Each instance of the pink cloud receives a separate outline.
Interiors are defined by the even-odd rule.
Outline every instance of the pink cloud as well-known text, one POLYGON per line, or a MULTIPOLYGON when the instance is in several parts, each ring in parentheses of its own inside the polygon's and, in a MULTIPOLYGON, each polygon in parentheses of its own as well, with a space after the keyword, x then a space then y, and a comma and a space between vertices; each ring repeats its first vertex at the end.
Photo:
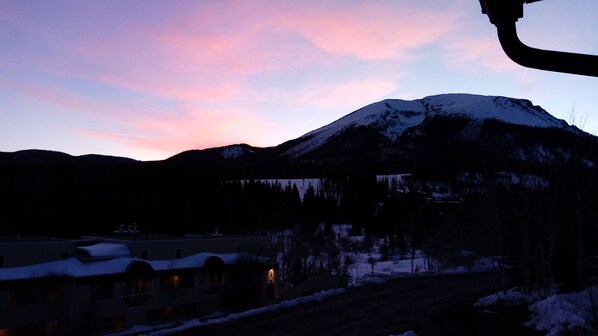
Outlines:
POLYGON ((489 22, 487 17, 479 12, 477 7, 472 5, 469 1, 456 1, 452 7, 453 11, 462 13, 461 17, 453 22, 451 31, 437 44, 438 54, 434 57, 448 66, 456 68, 461 71, 485 71, 489 69, 493 71, 500 72, 511 71, 517 67, 503 52, 497 37, 496 28, 489 22), (480 29, 481 26, 486 29, 480 29))
POLYGON ((123 130, 116 132, 86 130, 88 136, 117 142, 126 147, 143 149, 147 151, 167 154, 161 158, 189 149, 200 149, 244 142, 260 146, 265 146, 271 143, 273 137, 280 137, 279 129, 274 124, 260 118, 248 111, 215 111, 190 107, 185 107, 183 112, 177 116, 170 115, 159 118, 145 118, 141 117, 133 118, 126 123, 123 130))
POLYGON ((11 91, 43 102, 73 110, 87 110, 91 108, 101 108, 97 102, 93 103, 69 92, 65 92, 55 87, 48 85, 42 85, 35 83, 16 80, 9 78, 0 78, 0 85, 11 91))
POLYGON ((397 83, 388 80, 370 79, 332 85, 321 85, 308 87, 303 90, 293 102, 300 106, 315 105, 326 110, 347 110, 358 106, 362 106, 381 99, 385 97, 397 89, 397 83))
MULTIPOLYGON (((139 23, 139 16, 132 15, 132 19, 128 26, 122 21, 128 18, 126 11, 119 13, 104 9, 97 12, 95 8, 84 16, 90 22, 83 22, 75 16, 59 25, 52 20, 37 20, 22 13, 11 20, 10 26, 24 36, 15 48, 2 53, 6 66, 17 67, 24 65, 25 71, 38 71, 62 78, 81 78, 107 86, 149 93, 163 98, 178 99, 225 99, 234 95, 236 85, 232 79, 222 77, 214 62, 198 59, 179 59, 171 56, 185 52, 177 49, 174 43, 161 43, 150 33, 154 27, 152 23, 139 23), (99 14, 112 15, 98 18, 99 14), (111 25, 105 26, 108 20, 111 25), (37 46, 32 49, 34 42, 37 46), (21 41, 28 41, 29 45, 21 41)), ((171 23, 166 18, 163 24, 167 26, 171 23)), ((164 18, 174 15, 164 12, 164 18)))
MULTIPOLYGON (((159 22, 132 21, 126 29, 116 35, 105 36, 99 33, 91 39, 71 33, 66 41, 72 54, 65 59, 58 57, 41 60, 48 71, 97 80, 102 83, 176 99, 227 100, 244 88, 239 87, 243 79, 254 74, 273 71, 287 71, 306 64, 334 64, 341 57, 354 57, 365 60, 390 60, 405 61, 405 52, 439 40, 451 31, 459 14, 442 9, 416 7, 406 2, 398 3, 371 2, 345 5, 341 2, 316 5, 262 2, 249 4, 245 1, 201 3, 190 9, 174 8, 159 22)), ((117 26, 122 25, 123 18, 116 15, 117 26)))
MULTIPOLYGON (((0 84, 10 90, 45 103, 64 108, 61 118, 66 114, 71 113, 79 117, 93 118, 97 122, 90 124, 80 124, 80 131, 85 137, 122 145, 127 152, 136 153, 144 152, 141 157, 157 159, 167 157, 187 149, 220 146, 240 142, 263 146, 275 144, 284 138, 279 127, 268 121, 257 117, 243 106, 214 109, 195 107, 193 103, 180 103, 168 109, 161 109, 148 102, 129 100, 122 102, 106 102, 74 94, 56 87, 13 81, 3 78, 0 84)), ((52 119, 59 117, 47 115, 52 119)))
MULTIPOLYGON (((8 20, 10 17, 10 13, 6 11, 0 10, 0 20, 8 20)), ((0 8, 2 3, 3 2, 0 2, 0 8)))
POLYGON ((444 44, 441 59, 445 60, 450 65, 464 70, 479 69, 491 69, 495 71, 504 71, 516 69, 518 66, 506 56, 502 49, 498 40, 495 36, 473 36, 464 32, 463 37, 444 44))
POLYGON ((460 14, 446 9, 435 8, 423 5, 415 6, 408 2, 395 3, 373 2, 363 2, 332 9, 325 6, 304 7, 306 12, 298 15, 283 15, 279 17, 281 25, 288 25, 299 31, 309 39, 319 48, 328 52, 351 56, 367 60, 395 59, 401 56, 406 50, 423 46, 438 40, 450 33, 460 14))

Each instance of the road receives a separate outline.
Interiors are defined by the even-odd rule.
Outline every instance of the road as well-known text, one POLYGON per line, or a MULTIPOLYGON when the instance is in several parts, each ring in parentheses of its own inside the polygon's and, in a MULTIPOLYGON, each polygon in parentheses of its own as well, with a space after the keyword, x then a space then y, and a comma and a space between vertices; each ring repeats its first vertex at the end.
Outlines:
POLYGON ((331 297, 321 302, 314 302, 241 319, 218 325, 207 325, 182 332, 175 335, 241 335, 245 336, 258 335, 264 336, 271 335, 384 335, 399 334, 427 320, 453 312, 464 307, 470 307, 478 298, 497 291, 497 277, 490 273, 465 274, 411 277, 389 280, 384 284, 350 288, 346 293, 331 297))

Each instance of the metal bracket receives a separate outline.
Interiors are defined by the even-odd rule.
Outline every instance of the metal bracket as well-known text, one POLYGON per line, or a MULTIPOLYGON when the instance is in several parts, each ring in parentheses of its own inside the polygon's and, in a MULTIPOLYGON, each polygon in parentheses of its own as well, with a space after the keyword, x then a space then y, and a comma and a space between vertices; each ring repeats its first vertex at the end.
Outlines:
POLYGON ((482 9, 482 13, 488 15, 490 22, 496 26, 499 40, 504 51, 509 58, 522 66, 544 70, 590 76, 598 77, 598 56, 557 51, 539 49, 528 46, 521 42, 517 34, 516 27, 516 23, 518 19, 523 17, 523 7, 524 3, 530 3, 542 0, 480 0, 480 4, 482 9))

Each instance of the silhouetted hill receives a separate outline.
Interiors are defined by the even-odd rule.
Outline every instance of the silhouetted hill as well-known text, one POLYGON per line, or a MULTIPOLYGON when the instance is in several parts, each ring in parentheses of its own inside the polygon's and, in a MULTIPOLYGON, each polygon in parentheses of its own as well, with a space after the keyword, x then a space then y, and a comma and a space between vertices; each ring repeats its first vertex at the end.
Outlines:
POLYGON ((62 165, 85 164, 96 164, 100 165, 105 164, 130 164, 138 161, 128 158, 104 155, 90 154, 79 156, 73 156, 62 152, 45 150, 31 149, 33 150, 23 150, 15 152, 0 152, 0 165, 62 165))

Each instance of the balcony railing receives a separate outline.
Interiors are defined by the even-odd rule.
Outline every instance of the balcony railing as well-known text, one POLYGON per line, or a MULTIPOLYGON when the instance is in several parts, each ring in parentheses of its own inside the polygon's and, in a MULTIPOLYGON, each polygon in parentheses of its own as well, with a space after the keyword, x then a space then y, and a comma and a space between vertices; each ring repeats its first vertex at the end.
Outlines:
POLYGON ((151 296, 151 292, 147 291, 149 292, 131 294, 125 295, 122 297, 126 304, 130 307, 141 306, 145 304, 150 297, 151 296))
POLYGON ((204 287, 203 289, 205 293, 209 295, 218 293, 222 285, 222 283, 216 283, 214 284, 210 284, 204 287))

